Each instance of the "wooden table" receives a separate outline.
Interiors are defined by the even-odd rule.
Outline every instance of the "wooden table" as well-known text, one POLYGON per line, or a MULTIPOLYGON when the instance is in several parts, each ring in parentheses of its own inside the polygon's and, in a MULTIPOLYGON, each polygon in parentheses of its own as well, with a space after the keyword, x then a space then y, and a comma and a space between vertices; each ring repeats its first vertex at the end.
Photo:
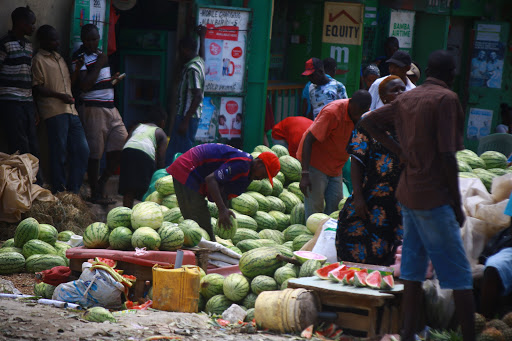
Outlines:
POLYGON ((348 286, 315 277, 304 277, 306 278, 290 279, 288 283, 288 288, 304 288, 313 291, 318 294, 322 305, 322 311, 329 311, 336 312, 338 317, 335 323, 348 333, 365 334, 360 336, 372 337, 380 334, 391 333, 398 333, 401 326, 401 313, 400 309, 401 295, 403 291, 403 284, 396 284, 392 291, 382 291, 352 286, 348 286))

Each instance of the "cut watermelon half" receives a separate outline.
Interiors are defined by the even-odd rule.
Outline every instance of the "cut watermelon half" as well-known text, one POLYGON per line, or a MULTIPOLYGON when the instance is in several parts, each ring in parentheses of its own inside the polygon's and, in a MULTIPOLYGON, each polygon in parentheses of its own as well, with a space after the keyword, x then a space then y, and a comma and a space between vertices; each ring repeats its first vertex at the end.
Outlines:
POLYGON ((366 279, 368 275, 368 273, 364 271, 359 271, 354 274, 354 285, 357 287, 363 287, 367 286, 366 279))
POLYGON ((313 260, 317 260, 323 263, 328 259, 324 256, 320 254, 311 252, 309 251, 295 251, 293 253, 296 259, 302 264, 308 260, 313 259, 313 260))
POLYGON ((117 261, 111 259, 99 257, 96 257, 94 261, 102 263, 112 268, 115 268, 117 265, 117 261))
POLYGON ((394 280, 393 275, 385 275, 387 276, 383 276, 381 281, 380 288, 381 289, 385 290, 389 290, 394 288, 394 280))
POLYGON ((372 271, 366 278, 366 280, 367 286, 373 289, 380 289, 381 284, 382 280, 382 276, 380 272, 378 271, 372 271))
POLYGON ((341 263, 334 263, 329 265, 328 265, 321 268, 315 271, 314 274, 318 277, 322 279, 327 280, 329 279, 329 272, 330 272, 337 269, 342 269, 346 266, 342 265, 339 264, 341 263))

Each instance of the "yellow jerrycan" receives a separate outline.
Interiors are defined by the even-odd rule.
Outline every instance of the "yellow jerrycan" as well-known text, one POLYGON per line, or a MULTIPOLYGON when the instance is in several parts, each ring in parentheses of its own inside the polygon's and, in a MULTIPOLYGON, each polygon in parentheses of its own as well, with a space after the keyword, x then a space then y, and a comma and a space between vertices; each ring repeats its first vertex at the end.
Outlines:
POLYGON ((200 272, 198 267, 183 267, 176 269, 172 266, 162 266, 157 264, 153 266, 152 270, 153 278, 153 303, 152 308, 160 310, 177 312, 198 313, 198 308, 200 281, 200 272))

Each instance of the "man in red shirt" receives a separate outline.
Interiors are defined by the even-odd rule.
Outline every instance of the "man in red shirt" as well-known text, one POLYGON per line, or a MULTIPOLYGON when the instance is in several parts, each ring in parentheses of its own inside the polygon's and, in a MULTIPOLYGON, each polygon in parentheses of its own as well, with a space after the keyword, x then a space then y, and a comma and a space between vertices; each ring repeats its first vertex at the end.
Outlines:
POLYGON ((300 182, 300 187, 305 196, 305 218, 314 213, 322 212, 329 214, 336 210, 339 202, 343 198, 342 175, 342 169, 349 157, 345 150, 355 124, 369 108, 371 103, 371 95, 365 90, 359 90, 354 93, 351 99, 343 99, 334 101, 326 105, 318 115, 313 123, 304 134, 298 149, 297 158, 302 162, 302 178, 300 182))
POLYGON ((305 131, 310 127, 313 122, 311 119, 301 116, 292 116, 284 119, 273 127, 272 132, 272 139, 274 144, 278 144, 287 147, 290 155, 296 157, 298 147, 305 131))

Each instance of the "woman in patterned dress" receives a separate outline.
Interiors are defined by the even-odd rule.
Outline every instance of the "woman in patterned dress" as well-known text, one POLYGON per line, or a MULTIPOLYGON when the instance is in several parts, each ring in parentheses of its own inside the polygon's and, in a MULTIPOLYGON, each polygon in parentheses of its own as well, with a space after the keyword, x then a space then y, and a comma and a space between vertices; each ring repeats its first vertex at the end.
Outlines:
MULTIPOLYGON (((363 129, 357 125, 346 149, 351 156, 351 168, 353 188, 353 193, 347 200, 339 216, 336 240, 336 244, 338 260, 343 261, 384 265, 394 264, 394 255, 396 247, 401 244, 403 231, 400 207, 395 197, 395 192, 401 171, 399 158, 386 149, 363 129)), ((379 95, 384 104, 392 101, 405 90, 405 84, 398 76, 389 76, 379 85, 379 95)), ((388 132, 391 138, 396 138, 395 132, 388 132)))

